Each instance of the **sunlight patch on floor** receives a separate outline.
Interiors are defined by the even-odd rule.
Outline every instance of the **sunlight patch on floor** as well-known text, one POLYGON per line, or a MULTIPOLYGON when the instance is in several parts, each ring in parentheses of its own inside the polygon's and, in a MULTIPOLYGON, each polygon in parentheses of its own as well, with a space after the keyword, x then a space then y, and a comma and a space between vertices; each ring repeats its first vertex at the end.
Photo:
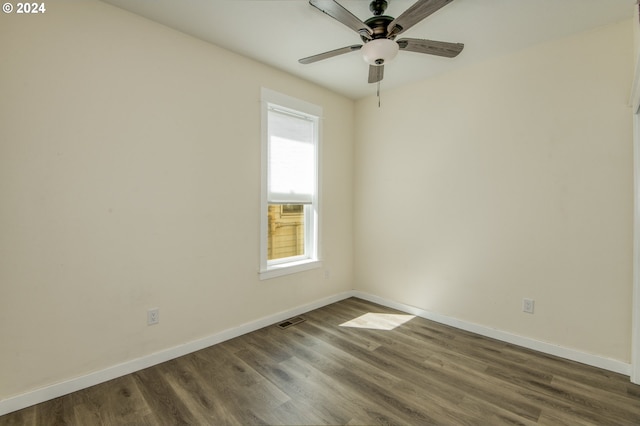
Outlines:
POLYGON ((381 330, 392 330, 416 317, 412 315, 395 314, 373 313, 366 313, 366 314, 341 324, 342 327, 363 328, 381 330))

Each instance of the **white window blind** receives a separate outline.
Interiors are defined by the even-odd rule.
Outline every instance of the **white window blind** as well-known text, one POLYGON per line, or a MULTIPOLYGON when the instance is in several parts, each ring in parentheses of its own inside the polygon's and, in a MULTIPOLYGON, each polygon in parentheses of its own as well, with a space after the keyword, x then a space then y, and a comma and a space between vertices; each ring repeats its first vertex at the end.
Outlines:
POLYGON ((267 199, 270 204, 312 204, 316 189, 316 155, 315 142, 316 123, 313 118, 270 107, 268 117, 268 156, 267 199))

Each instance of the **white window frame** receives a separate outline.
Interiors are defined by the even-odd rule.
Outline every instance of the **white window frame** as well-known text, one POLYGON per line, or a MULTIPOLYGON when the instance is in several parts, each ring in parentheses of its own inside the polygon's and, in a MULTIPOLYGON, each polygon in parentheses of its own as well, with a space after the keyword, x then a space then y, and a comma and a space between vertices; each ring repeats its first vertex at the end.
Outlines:
POLYGON ((319 207, 320 181, 319 176, 321 167, 320 160, 320 151, 322 132, 322 107, 277 92, 266 88, 262 88, 261 95, 261 136, 262 154, 260 230, 260 265, 259 274, 261 280, 273 278, 312 269, 318 268, 322 266, 319 256, 320 251, 319 236, 319 207), (317 131, 315 147, 316 169, 316 190, 311 204, 305 205, 305 228, 305 255, 272 260, 267 260, 268 252, 268 189, 267 185, 268 173, 268 151, 269 147, 268 132, 268 113, 270 107, 308 116, 317 123, 317 131))

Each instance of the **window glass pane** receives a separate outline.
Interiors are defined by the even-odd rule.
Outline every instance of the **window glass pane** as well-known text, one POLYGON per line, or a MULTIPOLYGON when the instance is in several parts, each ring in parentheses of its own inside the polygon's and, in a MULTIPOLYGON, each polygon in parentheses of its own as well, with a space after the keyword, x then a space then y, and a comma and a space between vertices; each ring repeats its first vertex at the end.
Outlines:
POLYGON ((277 205, 271 204, 268 209, 268 247, 267 260, 273 260, 302 255, 304 255, 305 211, 304 205, 300 204, 296 205, 277 205))

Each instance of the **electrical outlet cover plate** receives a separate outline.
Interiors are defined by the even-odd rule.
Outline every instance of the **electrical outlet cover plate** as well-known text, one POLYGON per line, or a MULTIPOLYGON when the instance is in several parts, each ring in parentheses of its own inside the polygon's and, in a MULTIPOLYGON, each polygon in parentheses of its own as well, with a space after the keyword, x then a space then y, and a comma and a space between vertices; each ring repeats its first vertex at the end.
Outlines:
POLYGON ((523 301, 523 312, 532 314, 534 313, 534 309, 535 301, 532 299, 524 298, 523 301))
POLYGON ((147 324, 150 325, 154 325, 159 323, 159 308, 152 308, 154 309, 149 309, 147 312, 147 324))

